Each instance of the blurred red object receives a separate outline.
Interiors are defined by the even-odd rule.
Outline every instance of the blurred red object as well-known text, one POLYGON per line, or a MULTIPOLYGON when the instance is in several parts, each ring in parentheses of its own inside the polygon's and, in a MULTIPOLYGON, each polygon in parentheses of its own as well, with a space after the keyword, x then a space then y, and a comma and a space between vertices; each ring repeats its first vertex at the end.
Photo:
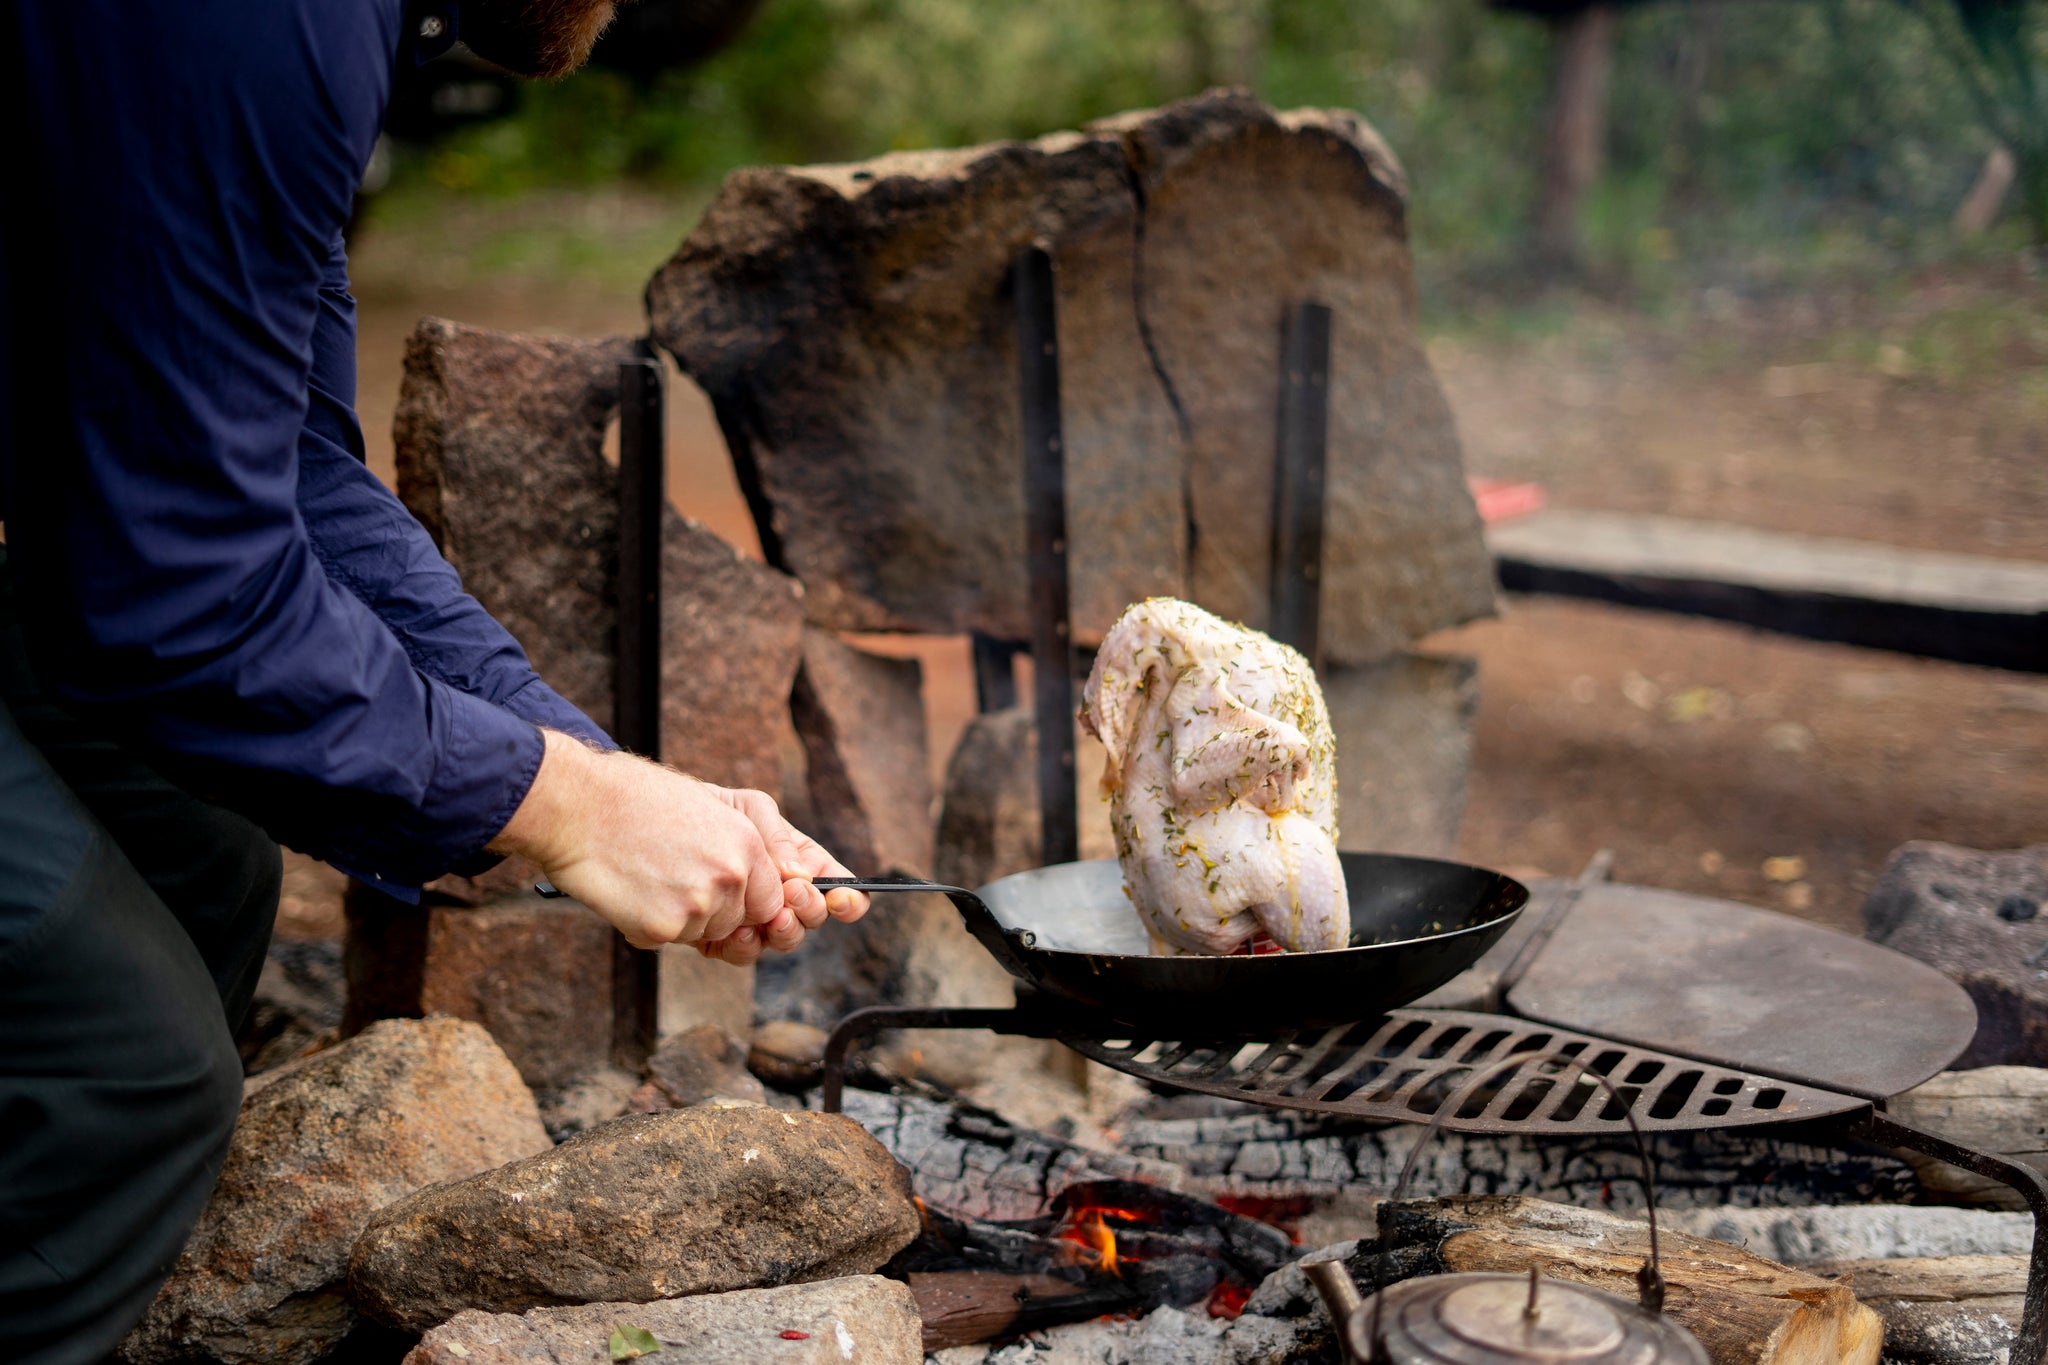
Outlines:
POLYGON ((1491 525, 1527 515, 1543 508, 1548 500, 1541 485, 1531 482, 1519 482, 1468 475, 1467 482, 1484 524, 1491 525))

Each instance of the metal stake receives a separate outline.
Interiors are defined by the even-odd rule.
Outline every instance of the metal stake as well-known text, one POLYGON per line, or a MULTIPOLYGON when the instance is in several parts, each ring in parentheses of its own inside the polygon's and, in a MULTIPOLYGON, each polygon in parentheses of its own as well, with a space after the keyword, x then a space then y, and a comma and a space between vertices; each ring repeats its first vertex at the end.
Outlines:
POLYGON ((1298 649, 1315 668, 1320 669, 1319 623, 1320 581, 1325 515, 1325 481, 1331 326, 1331 309, 1312 301, 1289 306, 1283 324, 1271 570, 1271 636, 1298 649))
MULTIPOLYGON (((618 519, 617 637, 613 734, 623 748, 656 760, 660 759, 662 515, 666 504, 663 377, 658 360, 645 356, 620 363, 621 408, 618 519)), ((615 936, 613 956, 613 1052, 616 1063, 636 1071, 655 1047, 659 988, 659 954, 635 949, 621 936, 615 936)))
POLYGON ((978 713, 985 714, 1011 708, 1017 704, 1017 689, 1015 673, 1015 658, 1022 648, 1016 644, 976 632, 970 637, 978 713))
POLYGON ((1034 674, 1034 695, 1038 742, 1043 864, 1052 865, 1078 860, 1078 826, 1075 796, 1074 698, 1062 436, 1053 260, 1043 246, 1033 246, 1016 257, 1011 270, 1019 358, 1034 674))

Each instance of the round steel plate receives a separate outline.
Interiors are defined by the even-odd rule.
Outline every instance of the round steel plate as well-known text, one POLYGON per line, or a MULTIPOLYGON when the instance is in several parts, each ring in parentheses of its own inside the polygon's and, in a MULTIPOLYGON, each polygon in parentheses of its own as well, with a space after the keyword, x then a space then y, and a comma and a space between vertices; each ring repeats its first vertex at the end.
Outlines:
POLYGON ((1872 1098, 1883 1098, 1907 1090, 1942 1070, 1968 1047, 1976 1028, 1976 1009, 1963 989, 1928 966, 1882 946, 1791 917, 1716 899, 1617 884, 1588 886, 1506 999, 1512 1011, 1529 1018, 1656 1049, 1872 1098))

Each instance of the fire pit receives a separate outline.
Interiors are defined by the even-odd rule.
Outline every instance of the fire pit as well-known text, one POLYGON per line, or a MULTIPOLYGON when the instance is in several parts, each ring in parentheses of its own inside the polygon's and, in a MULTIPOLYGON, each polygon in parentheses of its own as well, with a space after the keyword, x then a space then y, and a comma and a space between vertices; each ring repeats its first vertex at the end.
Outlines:
MULTIPOLYGON (((1626 1133, 1629 1115, 1646 1133, 1754 1128, 1799 1122, 1817 1133, 1924 1153, 2006 1184, 2027 1200, 2036 1229, 2015 1361, 2048 1360, 2048 1177, 2014 1160, 1968 1147, 1889 1116, 1884 1101, 1939 1071, 1969 1045, 1975 1010, 1959 986, 1901 954, 1781 916, 1703 899, 1601 883, 1590 877, 1539 885, 1525 927, 1490 955, 1501 963, 1481 1008, 1383 1007, 1353 1022, 1295 1028, 1207 1026, 1141 1030, 1072 999, 1025 987, 1013 1009, 883 1007, 853 1012, 834 1029, 825 1054, 824 1108, 840 1106, 847 1050, 858 1037, 889 1028, 975 1028, 1056 1040, 1093 1060, 1151 1083, 1260 1105, 1385 1122, 1428 1122, 1477 1067, 1498 1066, 1498 1074, 1441 1118, 1451 1131, 1553 1137, 1626 1133), (1615 1096, 1555 1074, 1541 1059, 1560 1053, 1614 1082, 1615 1096)), ((975 894, 928 883, 876 882, 872 888, 942 891, 974 922, 989 913, 975 894)), ((1219 995, 1215 1015, 1232 1010, 1219 995)), ((984 892, 1000 900, 1000 881, 984 892)))

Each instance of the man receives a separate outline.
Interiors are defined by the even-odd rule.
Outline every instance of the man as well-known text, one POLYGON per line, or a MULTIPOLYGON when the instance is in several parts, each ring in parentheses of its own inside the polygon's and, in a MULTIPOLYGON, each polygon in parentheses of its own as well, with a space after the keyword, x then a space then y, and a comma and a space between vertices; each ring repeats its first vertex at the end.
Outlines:
POLYGON ((241 1075, 231 1034, 248 1005, 277 901, 280 838, 399 896, 440 874, 521 853, 642 947, 681 940, 733 962, 792 947, 830 916, 857 918, 866 900, 809 884, 845 869, 784 821, 766 795, 722 790, 625 755, 533 674, 518 646, 462 590, 421 530, 366 469, 353 406, 355 329, 339 235, 381 121, 395 63, 423 60, 459 37, 483 56, 532 75, 558 76, 580 64, 610 14, 610 0, 463 0, 428 9, 400 0, 15 0, 0 9, 0 93, 8 150, 0 242, 0 514, 6 533, 0 584, 0 1361, 99 1361, 146 1308, 209 1194, 238 1108, 241 1075))

